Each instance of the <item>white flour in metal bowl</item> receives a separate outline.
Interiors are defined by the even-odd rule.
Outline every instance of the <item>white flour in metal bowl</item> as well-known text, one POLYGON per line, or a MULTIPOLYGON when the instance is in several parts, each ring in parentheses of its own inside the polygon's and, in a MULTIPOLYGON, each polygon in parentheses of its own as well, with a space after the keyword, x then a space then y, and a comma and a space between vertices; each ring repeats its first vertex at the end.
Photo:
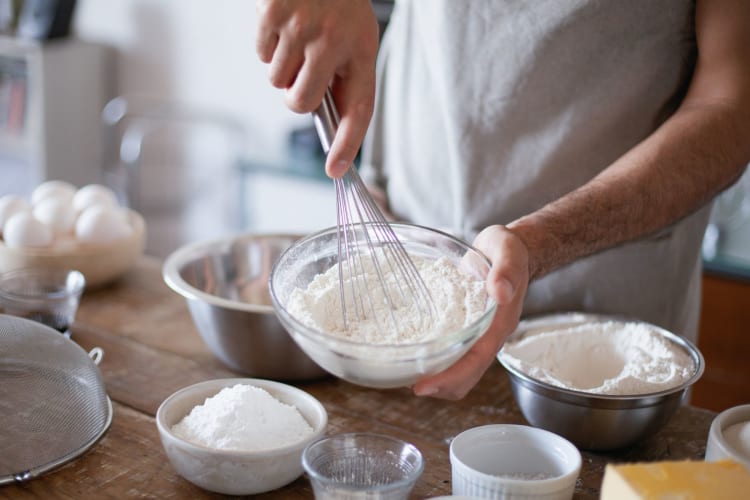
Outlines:
MULTIPOLYGON (((433 299, 436 310, 430 323, 426 324, 425 315, 409 297, 404 297, 398 290, 395 273, 384 272, 384 279, 396 300, 393 310, 393 316, 399 328, 391 328, 389 304, 384 298, 378 274, 370 259, 363 259, 363 271, 359 276, 373 295, 373 312, 367 307, 359 321, 350 321, 348 329, 344 323, 341 308, 338 265, 334 265, 325 272, 316 276, 305 289, 297 288, 293 290, 286 306, 289 313, 308 327, 327 333, 367 344, 409 344, 431 340, 458 331, 474 322, 485 312, 487 300, 484 281, 462 272, 446 257, 432 259, 411 255, 412 259, 433 299)), ((347 304, 347 318, 357 318, 350 300, 347 304)), ((344 283, 344 292, 351 295, 351 284, 344 283)))
POLYGON ((282 447, 293 443, 297 443, 313 433, 313 429, 295 406, 286 404, 278 400, 264 389, 246 384, 239 384, 223 389, 214 396, 207 398, 203 404, 195 406, 188 415, 172 427, 174 434, 192 443, 212 448, 228 450, 257 451, 282 447))
POLYGON ((518 341, 506 343, 501 352, 504 362, 532 378, 567 389, 605 395, 634 395, 652 393, 673 388, 688 380, 695 372, 694 362, 687 352, 646 323, 609 321, 588 323, 527 336, 518 341))

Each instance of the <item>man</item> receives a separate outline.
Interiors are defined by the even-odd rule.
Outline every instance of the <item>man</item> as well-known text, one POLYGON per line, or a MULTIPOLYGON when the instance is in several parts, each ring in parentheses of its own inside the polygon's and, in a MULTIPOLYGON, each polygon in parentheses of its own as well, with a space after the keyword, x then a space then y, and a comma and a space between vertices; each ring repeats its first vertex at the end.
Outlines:
POLYGON ((260 0, 257 53, 270 66, 270 83, 286 90, 287 105, 296 112, 310 112, 318 105, 328 84, 332 87, 342 121, 325 166, 330 177, 340 177, 353 159, 369 126, 364 152, 364 177, 385 192, 390 209, 399 218, 447 229, 472 241, 493 262, 486 288, 500 305, 492 326, 465 357, 450 368, 415 385, 415 394, 454 399, 464 397, 494 360, 496 353, 523 315, 554 311, 581 310, 634 316, 695 339, 700 301, 700 245, 712 198, 739 177, 750 159, 750 5, 747 0, 558 0, 516 1, 402 0, 397 3, 379 54, 377 100, 374 93, 378 29, 368 0, 260 0))

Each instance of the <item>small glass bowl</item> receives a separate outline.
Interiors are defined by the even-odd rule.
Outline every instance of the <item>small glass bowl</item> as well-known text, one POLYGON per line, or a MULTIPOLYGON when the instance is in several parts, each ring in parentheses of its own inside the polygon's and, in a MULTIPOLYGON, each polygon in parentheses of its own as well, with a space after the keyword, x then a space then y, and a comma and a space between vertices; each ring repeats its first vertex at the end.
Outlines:
POLYGON ((319 440, 307 446, 302 454, 302 464, 312 484, 316 500, 351 498, 394 500, 406 499, 423 471, 424 465, 422 454, 414 445, 388 436, 369 433, 351 433, 337 435, 319 440))
MULTIPOLYGON (((373 344, 355 341, 308 327, 290 314, 285 307, 295 287, 305 289, 317 275, 325 272, 338 262, 337 228, 333 227, 314 234, 296 242, 282 253, 272 269, 269 285, 274 308, 281 322, 301 348, 321 367, 338 377, 353 383, 374 388, 389 388, 411 386, 420 378, 443 371, 459 359, 488 329, 496 311, 496 302, 488 296, 483 314, 473 323, 459 330, 432 340, 408 344, 373 344)), ((432 259, 446 257, 463 272, 468 273, 479 280, 485 280, 492 264, 486 257, 468 244, 450 235, 430 228, 409 224, 391 224, 392 228, 409 254, 432 259)), ((356 240, 364 243, 368 239, 360 233, 356 240)))
POLYGON ((0 274, 0 312, 33 320, 53 328, 70 338, 70 327, 73 323, 86 282, 83 274, 76 270, 68 270, 40 268, 27 268, 13 270, 0 274))

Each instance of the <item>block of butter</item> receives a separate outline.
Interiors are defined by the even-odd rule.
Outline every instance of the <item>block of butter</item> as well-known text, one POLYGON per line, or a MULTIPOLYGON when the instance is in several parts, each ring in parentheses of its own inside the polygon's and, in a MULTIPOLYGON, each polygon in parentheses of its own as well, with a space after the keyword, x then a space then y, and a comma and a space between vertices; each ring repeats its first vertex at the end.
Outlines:
POLYGON ((600 500, 683 499, 709 499, 716 500, 750 498, 750 474, 741 464, 727 460, 715 462, 695 461, 669 461, 614 465, 609 463, 606 467, 601 492, 600 500))

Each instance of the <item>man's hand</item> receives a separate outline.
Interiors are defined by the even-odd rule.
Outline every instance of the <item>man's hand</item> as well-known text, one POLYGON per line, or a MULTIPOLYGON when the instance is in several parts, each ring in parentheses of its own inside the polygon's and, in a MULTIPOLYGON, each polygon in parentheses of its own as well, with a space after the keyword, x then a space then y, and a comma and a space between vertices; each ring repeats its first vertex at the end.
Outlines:
POLYGON ((321 102, 327 87, 331 86, 340 117, 340 125, 326 162, 326 173, 332 177, 340 177, 353 161, 362 142, 373 111, 375 88, 375 62, 378 44, 378 25, 369 0, 257 0, 258 26, 256 49, 261 60, 270 64, 269 77, 274 87, 286 89, 286 105, 295 112, 306 113, 315 110, 321 102))
POLYGON ((487 293, 498 302, 497 312, 489 329, 459 361, 443 372, 421 380, 414 386, 415 395, 430 396, 453 400, 461 399, 474 387, 484 373, 495 360, 496 355, 507 337, 517 328, 529 280, 529 253, 524 243, 510 231, 503 226, 495 225, 485 229, 474 239, 474 246, 485 254, 493 263, 487 278, 487 293))

